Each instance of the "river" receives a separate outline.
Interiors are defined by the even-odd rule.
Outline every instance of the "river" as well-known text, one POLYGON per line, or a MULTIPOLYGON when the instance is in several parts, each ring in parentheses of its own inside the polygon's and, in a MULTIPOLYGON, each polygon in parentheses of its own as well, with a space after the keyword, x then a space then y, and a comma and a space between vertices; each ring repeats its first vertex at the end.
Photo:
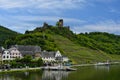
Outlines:
POLYGON ((0 80, 120 80, 120 65, 112 65, 110 66, 97 66, 81 67, 77 67, 77 71, 39 71, 23 72, 17 72, 4 74, 0 74, 0 80))

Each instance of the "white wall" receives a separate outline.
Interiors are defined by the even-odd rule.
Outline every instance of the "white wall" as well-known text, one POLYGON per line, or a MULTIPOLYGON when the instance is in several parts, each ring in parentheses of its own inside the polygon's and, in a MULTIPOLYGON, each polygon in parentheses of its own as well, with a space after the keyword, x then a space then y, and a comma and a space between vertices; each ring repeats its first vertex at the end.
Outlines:
POLYGON ((55 57, 61 57, 62 56, 60 52, 61 51, 57 51, 55 55, 55 57))
POLYGON ((63 57, 63 62, 66 62, 70 60, 66 57, 63 57))
POLYGON ((22 56, 20 52, 16 49, 13 49, 10 51, 11 59, 19 58, 22 58, 22 56))
POLYGON ((47 62, 55 61, 55 58, 50 58, 52 57, 48 58, 42 58, 43 61, 49 61, 47 62))
POLYGON ((7 50, 6 49, 3 53, 2 58, 2 60, 11 60, 10 56, 10 52, 7 50))

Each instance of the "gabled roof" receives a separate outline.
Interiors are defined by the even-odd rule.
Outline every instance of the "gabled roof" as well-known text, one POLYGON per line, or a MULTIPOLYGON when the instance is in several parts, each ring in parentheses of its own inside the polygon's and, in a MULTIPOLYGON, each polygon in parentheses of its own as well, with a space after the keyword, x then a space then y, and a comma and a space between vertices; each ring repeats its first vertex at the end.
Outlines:
POLYGON ((8 50, 10 51, 18 49, 15 47, 10 48, 8 50))
POLYGON ((17 48, 21 53, 23 55, 33 55, 38 52, 38 53, 41 52, 41 48, 38 46, 34 46, 28 45, 30 46, 18 45, 14 45, 13 47, 17 48))
POLYGON ((51 58, 49 57, 54 58, 55 58, 55 56, 56 52, 51 51, 53 52, 44 51, 41 53, 41 57, 51 58))

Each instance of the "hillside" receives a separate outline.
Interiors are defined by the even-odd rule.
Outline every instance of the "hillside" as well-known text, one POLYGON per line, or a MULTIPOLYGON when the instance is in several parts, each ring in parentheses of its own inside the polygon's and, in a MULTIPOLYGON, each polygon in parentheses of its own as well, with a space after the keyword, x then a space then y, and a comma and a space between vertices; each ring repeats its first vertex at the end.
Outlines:
POLYGON ((0 26, 0 45, 4 45, 4 41, 9 38, 12 37, 16 36, 17 34, 18 36, 18 33, 9 29, 2 26, 0 26))
MULTIPOLYGON (((35 29, 32 31, 26 31, 25 34, 17 36, 13 39, 11 38, 5 41, 6 45, 20 44, 21 45, 39 45, 42 49, 43 50, 49 50, 47 51, 56 50, 60 50, 63 54, 67 56, 75 63, 86 63, 99 61, 114 60, 120 60, 119 49, 118 51, 117 53, 109 53, 109 51, 108 51, 102 50, 102 47, 99 47, 98 44, 102 46, 106 49, 107 48, 109 49, 107 50, 112 50, 108 47, 109 45, 110 43, 112 47, 116 47, 115 46, 111 44, 115 43, 113 44, 116 44, 118 48, 119 44, 116 42, 114 41, 117 41, 116 38, 108 38, 109 37, 108 35, 104 35, 104 33, 99 33, 98 35, 90 33, 91 34, 74 34, 69 28, 65 27, 47 26, 49 27, 39 27, 35 29), (106 46, 104 46, 104 42, 107 45, 107 43, 109 43, 108 46, 106 46), (113 43, 111 43, 110 41, 113 39, 113 43), (106 41, 99 40, 101 39, 105 40, 106 41), (102 35, 104 36, 101 36, 102 35)), ((115 36, 117 35, 112 35, 115 36)), ((111 35, 110 33, 109 35, 111 35)))
POLYGON ((78 36, 78 41, 79 39, 78 43, 86 47, 88 47, 92 49, 99 49, 107 53, 112 54, 119 54, 120 56, 120 36, 118 35, 111 34, 104 32, 90 32, 92 33, 80 34, 76 35, 78 36))
POLYGON ((44 28, 37 28, 33 31, 28 33, 27 31, 28 35, 30 33, 35 33, 37 32, 47 34, 56 35, 60 35, 70 40, 76 44, 80 45, 81 46, 96 50, 101 50, 109 54, 120 54, 120 36, 118 35, 111 34, 104 32, 94 32, 88 33, 82 34, 84 33, 78 34, 74 34, 71 30, 66 27, 56 27, 56 26, 54 27, 50 26, 46 28, 42 27, 44 28))

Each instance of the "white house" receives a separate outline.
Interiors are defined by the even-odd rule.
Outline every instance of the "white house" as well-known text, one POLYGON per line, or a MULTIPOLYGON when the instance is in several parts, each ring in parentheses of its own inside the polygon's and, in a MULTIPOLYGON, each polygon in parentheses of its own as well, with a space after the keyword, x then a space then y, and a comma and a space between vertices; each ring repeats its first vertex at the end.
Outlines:
POLYGON ((2 53, 2 61, 11 60, 10 55, 10 54, 9 50, 4 50, 2 53))
POLYGON ((59 57, 60 59, 62 56, 60 52, 61 51, 52 52, 54 51, 49 52, 47 51, 43 51, 41 54, 42 59, 44 62, 48 62, 57 61, 59 57))
POLYGON ((13 47, 9 49, 8 49, 10 53, 10 57, 12 61, 13 60, 17 58, 22 58, 22 55, 18 49, 14 47, 13 47))
POLYGON ((2 53, 2 61, 11 60, 13 60, 17 58, 22 58, 22 56, 20 52, 15 48, 14 47, 9 49, 4 49, 2 53))
POLYGON ((41 53, 41 57, 44 62, 50 62, 55 61, 55 52, 52 52, 44 51, 41 53))
POLYGON ((53 62, 59 61, 63 61, 61 62, 66 61, 66 63, 69 59, 67 57, 63 57, 60 52, 60 51, 53 52, 52 50, 52 52, 44 51, 41 53, 42 60, 45 62, 51 62, 55 61, 53 62))
POLYGON ((61 51, 57 51, 56 53, 55 51, 55 57, 62 57, 61 53, 59 52, 61 51))
POLYGON ((10 51, 13 56, 11 57, 21 57, 19 58, 26 56, 26 55, 30 55, 31 57, 35 59, 39 59, 40 58, 41 48, 38 46, 26 45, 27 46, 23 45, 13 45, 13 47, 11 51, 10 51), (13 55, 15 53, 18 55, 13 55))
POLYGON ((0 54, 2 57, 1 56, 1 61, 9 60, 13 60, 17 58, 22 58, 27 55, 29 55, 36 59, 39 59, 40 57, 41 48, 38 46, 31 46, 17 45, 13 45, 11 48, 7 49, 1 48, 0 51, 1 54, 0 54))

